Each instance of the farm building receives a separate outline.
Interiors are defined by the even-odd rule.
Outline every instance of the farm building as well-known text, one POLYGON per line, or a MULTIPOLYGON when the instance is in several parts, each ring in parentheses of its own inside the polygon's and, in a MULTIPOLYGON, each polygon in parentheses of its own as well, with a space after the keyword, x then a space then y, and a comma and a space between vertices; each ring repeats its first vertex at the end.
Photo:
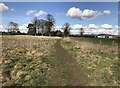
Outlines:
POLYGON ((101 34, 97 35, 97 38, 113 38, 113 35, 105 34, 101 34))

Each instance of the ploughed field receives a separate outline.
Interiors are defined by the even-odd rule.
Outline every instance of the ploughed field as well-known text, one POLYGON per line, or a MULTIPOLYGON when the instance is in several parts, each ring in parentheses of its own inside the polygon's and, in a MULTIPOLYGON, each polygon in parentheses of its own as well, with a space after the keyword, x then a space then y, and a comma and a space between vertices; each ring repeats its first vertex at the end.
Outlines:
POLYGON ((114 39, 106 39, 82 38, 75 37, 65 38, 56 37, 36 36, 3 36, 2 39, 2 61, 0 64, 2 68, 2 75, 1 79, 2 79, 3 86, 117 86, 119 81, 118 78, 119 76, 118 67, 120 63, 118 61, 118 41, 114 39))

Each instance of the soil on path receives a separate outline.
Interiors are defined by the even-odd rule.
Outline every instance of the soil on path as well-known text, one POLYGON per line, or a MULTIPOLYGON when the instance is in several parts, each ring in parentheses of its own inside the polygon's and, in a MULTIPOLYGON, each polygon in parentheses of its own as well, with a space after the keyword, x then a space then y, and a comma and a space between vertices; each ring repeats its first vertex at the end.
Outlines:
POLYGON ((69 52, 62 47, 60 41, 61 43, 61 39, 58 39, 56 43, 55 44, 55 56, 58 61, 57 62, 56 68, 56 72, 55 72, 53 80, 54 80, 53 85, 56 86, 62 86, 66 85, 77 86, 81 86, 86 84, 82 83, 82 80, 80 80, 80 72, 77 64, 74 60, 70 55, 69 52), (64 80, 61 80, 62 77, 65 77, 64 80), (64 84, 64 82, 69 82, 68 84, 64 84), (63 69, 65 70, 66 68, 66 71, 63 71, 63 69), (66 80, 68 81, 65 81, 66 80))

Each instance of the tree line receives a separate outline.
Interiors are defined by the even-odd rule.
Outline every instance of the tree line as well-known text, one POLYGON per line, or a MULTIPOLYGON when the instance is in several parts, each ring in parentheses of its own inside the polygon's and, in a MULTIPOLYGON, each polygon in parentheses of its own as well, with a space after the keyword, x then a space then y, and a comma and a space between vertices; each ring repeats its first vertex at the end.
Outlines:
MULTIPOLYGON (((51 14, 47 14, 45 20, 43 19, 39 19, 36 17, 32 19, 34 20, 30 21, 32 22, 28 24, 27 29, 28 27, 27 35, 40 35, 45 36, 43 35, 48 36, 61 36, 66 37, 70 36, 70 30, 73 28, 71 28, 69 23, 65 23, 62 27, 61 29, 64 31, 62 33, 60 30, 56 30, 56 32, 54 28, 55 26, 55 19, 51 14)), ((8 30, 7 34, 12 35, 17 35, 24 34, 26 33, 21 33, 19 29, 19 25, 17 23, 13 22, 9 22, 7 29, 8 30)), ((80 28, 80 35, 83 35, 84 31, 83 28, 80 28)))

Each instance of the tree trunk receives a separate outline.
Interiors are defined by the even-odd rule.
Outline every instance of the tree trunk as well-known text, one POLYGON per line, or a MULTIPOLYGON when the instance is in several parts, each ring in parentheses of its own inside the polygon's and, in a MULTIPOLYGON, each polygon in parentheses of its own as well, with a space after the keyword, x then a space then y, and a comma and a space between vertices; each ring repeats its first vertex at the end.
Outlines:
POLYGON ((49 31, 49 36, 51 36, 51 33, 49 31))

